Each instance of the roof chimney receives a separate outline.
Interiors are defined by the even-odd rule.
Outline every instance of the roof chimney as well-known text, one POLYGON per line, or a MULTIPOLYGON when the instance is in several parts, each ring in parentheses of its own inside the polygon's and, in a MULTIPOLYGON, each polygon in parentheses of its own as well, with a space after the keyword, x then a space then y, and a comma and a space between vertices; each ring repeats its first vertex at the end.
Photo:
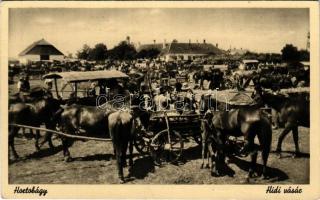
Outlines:
POLYGON ((191 44, 191 39, 189 39, 189 44, 191 44))
POLYGON ((156 40, 153 40, 154 44, 156 44, 156 40))
POLYGON ((203 43, 206 44, 206 39, 205 40, 204 38, 203 43))
POLYGON ((216 43, 216 47, 218 48, 218 43, 216 43))

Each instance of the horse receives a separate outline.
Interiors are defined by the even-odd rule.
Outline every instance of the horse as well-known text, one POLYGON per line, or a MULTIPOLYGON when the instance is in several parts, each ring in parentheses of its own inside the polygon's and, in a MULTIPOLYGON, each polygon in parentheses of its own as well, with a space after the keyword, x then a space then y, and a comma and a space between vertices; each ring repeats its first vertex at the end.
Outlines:
POLYGON ((32 103, 34 100, 42 98, 53 98, 52 94, 45 88, 38 86, 31 88, 29 92, 19 92, 9 96, 9 104, 20 103, 32 103))
MULTIPOLYGON (((55 129, 56 123, 54 119, 55 113, 60 109, 61 101, 53 98, 39 98, 41 99, 36 99, 29 103, 19 102, 21 103, 14 103, 9 106, 9 122, 11 123, 32 126, 36 127, 40 127, 40 125, 44 123, 47 129, 55 129)), ((14 140, 20 128, 15 126, 9 127, 9 148, 11 147, 12 152, 15 159, 19 157, 15 149, 14 144, 14 140)), ((48 142, 50 148, 54 148, 51 139, 51 133, 46 133, 43 141, 39 144, 40 133, 37 129, 35 137, 36 140, 35 145, 37 152, 40 148, 45 142, 48 142)))
POLYGON ((277 125, 284 128, 278 139, 276 151, 281 159, 282 143, 287 134, 292 131, 295 148, 295 152, 293 157, 298 157, 301 155, 299 145, 298 128, 299 126, 310 127, 310 102, 308 97, 309 95, 305 93, 298 95, 292 95, 288 97, 281 95, 277 95, 265 92, 259 95, 261 96, 263 102, 275 110, 277 114, 276 119, 277 125))
POLYGON ((289 88, 294 86, 294 81, 292 81, 290 76, 278 74, 264 74, 262 75, 254 76, 253 81, 255 85, 259 85, 264 88, 272 89, 274 91, 280 90, 282 88, 289 88))
POLYGON ((232 75, 236 81, 237 82, 237 86, 238 90, 244 90, 249 84, 252 79, 256 76, 258 72, 255 70, 237 70, 232 73, 232 75))
POLYGON ((203 89, 203 84, 204 80, 211 81, 212 79, 212 73, 208 71, 200 70, 201 71, 196 71, 193 76, 193 80, 195 80, 195 83, 198 84, 200 80, 200 88, 203 89))
POLYGON ((220 88, 223 81, 223 72, 220 71, 222 70, 216 69, 212 69, 209 71, 203 71, 205 70, 198 71, 194 73, 193 78, 195 81, 195 83, 198 83, 200 79, 200 88, 203 89, 203 81, 205 80, 210 81, 209 88, 209 89, 213 90, 217 88, 220 88))
MULTIPOLYGON (((111 138, 112 142, 118 170, 119 183, 124 183, 125 181, 123 173, 123 169, 126 164, 126 153, 129 145, 129 166, 132 167, 133 163, 133 158, 132 154, 133 148, 133 142, 135 135, 135 131, 139 131, 141 126, 140 114, 139 109, 136 105, 132 106, 130 112, 128 106, 118 107, 109 103, 105 103, 99 107, 93 106, 86 106, 73 104, 64 108, 63 112, 60 114, 58 123, 61 130, 62 131, 72 135, 80 135, 101 138, 111 138)), ((69 150, 75 140, 71 138, 62 137, 63 154, 65 162, 70 162, 72 159, 69 150)))
POLYGON ((136 73, 131 73, 129 74, 130 78, 129 81, 126 81, 125 85, 128 90, 132 93, 135 93, 139 91, 141 84, 141 83, 145 82, 145 76, 146 78, 145 74, 138 72, 134 72, 136 73))
POLYGON ((263 178, 267 178, 267 162, 271 147, 272 133, 271 125, 266 115, 256 106, 246 106, 241 108, 233 109, 229 111, 217 111, 210 114, 210 112, 205 116, 204 120, 205 126, 201 125, 205 130, 209 132, 212 142, 208 146, 214 144, 214 149, 216 150, 215 163, 215 167, 211 169, 212 175, 217 176, 222 175, 222 168, 225 160, 225 156, 228 152, 228 136, 233 136, 235 137, 244 136, 245 140, 244 145, 239 152, 240 155, 246 155, 250 154, 251 158, 251 162, 247 181, 253 176, 256 169, 257 151, 254 142, 255 137, 257 136, 259 141, 260 147, 262 150, 263 170, 262 172, 263 178))

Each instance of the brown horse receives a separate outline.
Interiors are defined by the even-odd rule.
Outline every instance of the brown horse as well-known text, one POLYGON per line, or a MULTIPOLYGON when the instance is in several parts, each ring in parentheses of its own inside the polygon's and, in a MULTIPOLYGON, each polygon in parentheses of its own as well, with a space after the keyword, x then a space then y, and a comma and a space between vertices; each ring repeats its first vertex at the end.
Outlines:
MULTIPOLYGON (((119 179, 120 183, 124 183, 123 168, 126 164, 126 153, 129 144, 129 162, 130 168, 133 164, 132 155, 133 147, 134 131, 136 131, 136 121, 139 121, 132 112, 124 109, 116 109, 110 105, 104 104, 102 108, 90 106, 72 105, 65 108, 59 119, 59 124, 63 132, 74 135, 79 135, 102 138, 111 138, 113 144, 114 152, 117 162, 119 179)), ((71 161, 70 153, 68 148, 73 144, 74 139, 62 137, 63 154, 66 161, 71 161)))
POLYGON ((249 170, 248 179, 253 176, 256 167, 257 151, 254 142, 255 137, 257 136, 259 141, 262 152, 263 166, 263 170, 262 174, 265 179, 267 176, 267 162, 271 145, 272 134, 271 125, 265 113, 255 106, 249 106, 241 108, 235 109, 228 111, 220 111, 205 115, 207 123, 204 127, 209 134, 210 142, 208 146, 213 145, 213 149, 216 150, 215 165, 215 169, 212 169, 212 175, 218 176, 222 174, 222 167, 224 163, 225 157, 230 147, 228 144, 228 136, 232 136, 236 137, 245 136, 244 146, 239 151, 239 155, 246 155, 250 154, 251 158, 251 165, 249 170))
MULTIPOLYGON (((9 106, 9 123, 11 123, 31 126, 38 127, 44 123, 47 129, 55 129, 56 124, 54 118, 55 113, 60 109, 60 101, 56 99, 50 98, 39 98, 41 99, 36 99, 31 103, 14 103, 9 106)), ((15 126, 11 126, 13 127, 9 127, 9 146, 11 148, 14 158, 18 158, 18 155, 15 149, 14 144, 14 140, 20 128, 15 126)), ((51 149, 54 147, 51 140, 51 133, 46 133, 43 141, 39 144, 40 133, 37 129, 35 137, 36 140, 35 144, 36 150, 39 150, 42 145, 47 141, 51 149)))
POLYGON ((310 103, 308 98, 309 94, 304 93, 288 96, 278 94, 278 95, 273 94, 265 92, 260 94, 263 102, 264 103, 271 107, 277 112, 276 121, 279 126, 285 128, 282 132, 279 137, 276 151, 281 158, 281 146, 284 139, 289 132, 292 131, 295 148, 295 152, 294 157, 298 157, 301 155, 299 147, 298 126, 310 127, 310 103))

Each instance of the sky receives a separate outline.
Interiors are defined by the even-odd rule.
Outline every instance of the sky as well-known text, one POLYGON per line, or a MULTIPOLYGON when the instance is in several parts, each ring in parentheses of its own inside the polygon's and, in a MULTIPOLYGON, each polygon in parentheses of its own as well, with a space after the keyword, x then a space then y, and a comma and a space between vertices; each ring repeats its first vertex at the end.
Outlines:
POLYGON ((43 38, 54 45, 65 54, 71 53, 75 54, 85 43, 92 47, 97 43, 105 43, 109 50, 130 35, 131 42, 144 44, 156 42, 161 44, 165 40, 169 42, 175 39, 179 42, 197 41, 202 42, 205 38, 207 43, 218 44, 220 48, 226 50, 230 48, 242 48, 257 52, 269 52, 280 53, 283 46, 288 43, 295 45, 300 49, 305 49, 309 30, 309 10, 302 8, 294 8, 288 9, 278 8, 163 8, 51 8, 17 8, 9 10, 9 57, 15 57, 29 45, 34 42, 43 38))

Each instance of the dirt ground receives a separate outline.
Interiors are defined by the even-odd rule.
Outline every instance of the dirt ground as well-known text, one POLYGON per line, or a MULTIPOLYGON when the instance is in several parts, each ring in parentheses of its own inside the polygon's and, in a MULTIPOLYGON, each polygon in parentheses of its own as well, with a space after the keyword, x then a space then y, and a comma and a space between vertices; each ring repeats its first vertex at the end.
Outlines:
MULTIPOLYGON (((24 138, 16 138, 16 149, 21 158, 15 161, 9 160, 9 184, 16 184, 118 184, 117 171, 113 154, 112 146, 110 142, 102 142, 92 141, 82 142, 78 141, 69 149, 74 160, 68 163, 64 162, 61 147, 61 142, 57 139, 53 141, 56 147, 54 151, 49 150, 46 144, 39 153, 35 153, 34 140, 28 140, 24 138)), ((134 166, 129 172, 127 167, 125 170, 127 184, 244 184, 248 172, 249 162, 249 157, 232 159, 228 165, 230 174, 222 177, 212 177, 210 173, 209 169, 200 169, 201 162, 201 148, 191 139, 185 142, 185 146, 180 164, 174 165, 170 164, 159 167, 154 165, 151 156, 140 156, 135 150, 134 155, 134 166)), ((294 151, 293 139, 291 133, 284 141, 282 146, 283 152, 283 158, 279 159, 273 152, 270 153, 268 163, 270 179, 266 180, 253 179, 251 183, 260 184, 308 184, 310 163, 309 155, 310 151, 309 145, 310 133, 308 128, 299 127, 299 140, 300 148, 303 153, 302 158, 292 158, 291 156, 294 151)), ((276 148, 277 141, 282 129, 273 131, 272 151, 276 148)), ((258 171, 262 169, 260 153, 258 159, 258 171)), ((16 85, 10 85, 10 93, 14 93, 16 89, 16 85)), ((31 85, 37 85, 39 81, 33 82, 32 80, 31 85)))
MULTIPOLYGON (((110 142, 99 142, 95 141, 81 142, 76 142, 70 150, 72 156, 74 160, 68 163, 64 162, 59 139, 53 141, 56 147, 55 151, 50 151, 46 145, 39 153, 35 153, 34 140, 28 140, 24 138, 16 138, 16 149, 22 159, 15 161, 10 160, 9 169, 9 184, 53 184, 57 183, 62 184, 114 184, 118 183, 116 166, 112 154, 112 146, 110 142)), ((134 166, 129 172, 127 167, 125 170, 127 184, 244 184, 247 174, 249 163, 249 158, 233 159, 229 165, 230 174, 222 177, 212 177, 210 173, 209 169, 200 169, 201 161, 201 148, 192 140, 186 143, 182 158, 180 163, 176 165, 169 164, 159 167, 154 165, 151 156, 140 156, 135 150, 134 155, 134 166)), ((300 146, 304 156, 300 158, 292 158, 291 156, 294 149, 293 140, 291 135, 284 140, 283 147, 283 158, 279 159, 272 151, 268 161, 270 177, 268 180, 253 179, 251 183, 262 184, 309 184, 309 168, 310 164, 309 153, 309 129, 303 128, 299 128, 299 132, 300 146)), ((275 149, 280 129, 273 132, 272 150, 275 149)), ((259 154, 258 159, 258 170, 261 170, 261 158, 259 154)))

